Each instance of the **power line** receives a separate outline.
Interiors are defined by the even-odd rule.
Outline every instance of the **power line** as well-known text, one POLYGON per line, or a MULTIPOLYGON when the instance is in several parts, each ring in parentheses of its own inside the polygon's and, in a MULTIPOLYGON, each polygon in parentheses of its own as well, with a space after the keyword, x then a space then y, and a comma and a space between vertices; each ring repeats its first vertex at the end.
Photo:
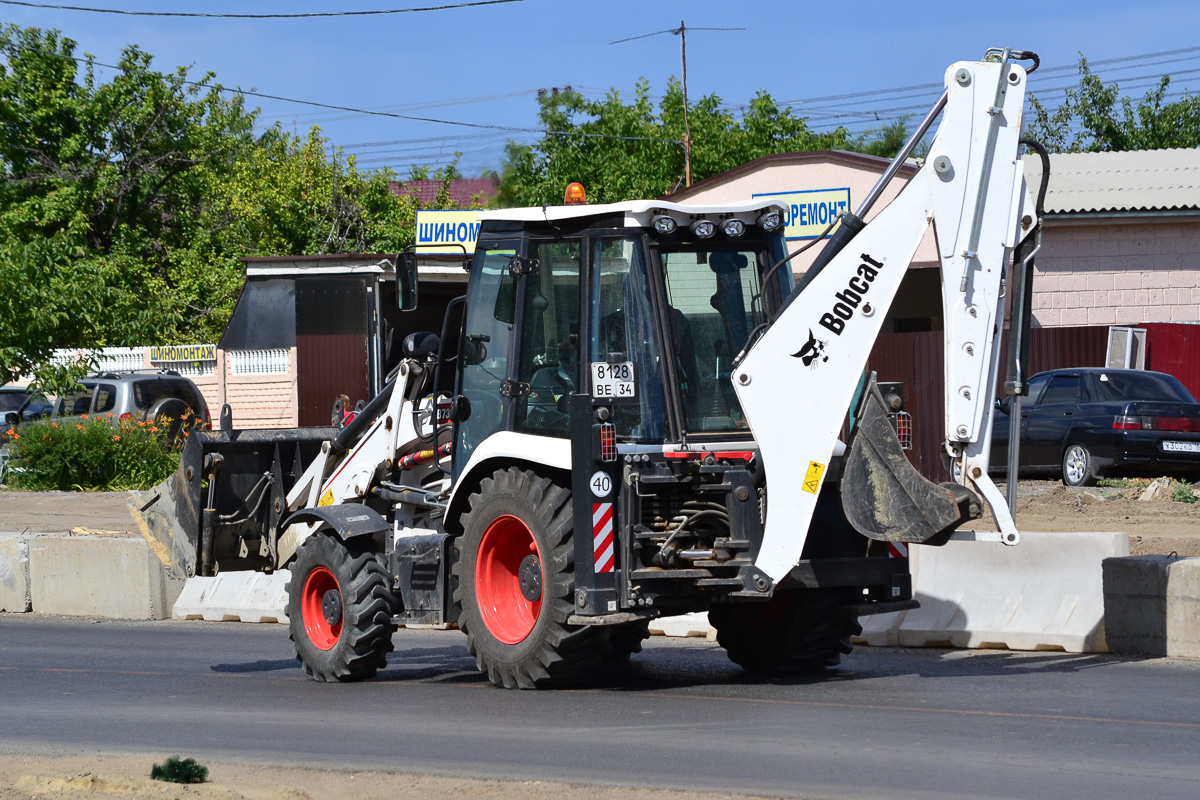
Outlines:
POLYGON ((131 16, 192 18, 245 19, 288 19, 386 15, 435 11, 521 2, 526 0, 478 0, 445 5, 396 9, 278 14, 236 14, 214 13, 137 11, 27 2, 20 0, 0 0, 0 4, 42 9, 76 11, 131 16))
MULTIPOLYGON (((240 89, 231 89, 218 84, 203 83, 180 78, 182 84, 221 92, 275 100, 309 106, 374 116, 465 127, 474 129, 545 134, 549 135, 572 136, 632 141, 653 141, 683 145, 682 141, 661 137, 624 136, 576 131, 549 131, 542 128, 508 126, 448 120, 400 114, 392 112, 364 109, 323 103, 240 89)), ((36 50, 41 54, 122 71, 129 71, 120 66, 43 50, 36 50)))

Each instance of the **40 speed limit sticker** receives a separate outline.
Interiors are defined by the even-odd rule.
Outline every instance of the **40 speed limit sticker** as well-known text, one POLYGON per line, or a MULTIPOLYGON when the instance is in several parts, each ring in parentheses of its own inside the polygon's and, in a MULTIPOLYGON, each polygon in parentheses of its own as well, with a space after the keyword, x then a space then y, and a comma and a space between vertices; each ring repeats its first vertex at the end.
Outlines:
POLYGON ((589 480, 589 485, 593 494, 600 499, 608 496, 612 493, 613 484, 610 475, 603 471, 596 471, 589 480))

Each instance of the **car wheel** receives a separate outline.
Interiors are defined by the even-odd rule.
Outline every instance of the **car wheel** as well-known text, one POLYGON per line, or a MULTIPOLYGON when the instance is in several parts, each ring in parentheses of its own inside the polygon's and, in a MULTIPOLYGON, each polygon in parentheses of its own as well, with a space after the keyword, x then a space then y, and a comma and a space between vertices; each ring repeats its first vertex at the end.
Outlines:
POLYGON ((1065 450, 1062 463, 1062 480, 1065 485, 1073 487, 1094 485, 1097 478, 1095 472, 1093 460, 1087 448, 1079 444, 1071 444, 1065 450))

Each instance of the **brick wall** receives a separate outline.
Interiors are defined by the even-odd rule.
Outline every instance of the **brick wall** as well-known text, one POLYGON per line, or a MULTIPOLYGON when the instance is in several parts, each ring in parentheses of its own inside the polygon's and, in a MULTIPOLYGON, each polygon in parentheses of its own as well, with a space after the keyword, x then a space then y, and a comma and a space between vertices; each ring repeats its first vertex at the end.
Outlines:
POLYGON ((1042 327, 1135 324, 1145 322, 1190 322, 1200 320, 1200 221, 1165 222, 1156 224, 1108 220, 1046 225, 1042 251, 1038 254, 1033 297, 1034 326, 1042 327))

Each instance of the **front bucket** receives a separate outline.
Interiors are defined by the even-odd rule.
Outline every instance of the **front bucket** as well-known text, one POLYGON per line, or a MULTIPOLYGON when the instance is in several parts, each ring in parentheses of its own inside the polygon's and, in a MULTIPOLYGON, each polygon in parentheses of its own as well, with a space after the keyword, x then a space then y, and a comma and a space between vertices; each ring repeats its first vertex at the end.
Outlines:
POLYGON ((177 472, 151 490, 133 493, 130 510, 141 534, 162 543, 169 557, 168 572, 176 578, 215 574, 219 570, 273 570, 276 566, 277 524, 286 511, 286 496, 306 468, 337 431, 332 427, 265 430, 197 431, 187 439, 177 472))

